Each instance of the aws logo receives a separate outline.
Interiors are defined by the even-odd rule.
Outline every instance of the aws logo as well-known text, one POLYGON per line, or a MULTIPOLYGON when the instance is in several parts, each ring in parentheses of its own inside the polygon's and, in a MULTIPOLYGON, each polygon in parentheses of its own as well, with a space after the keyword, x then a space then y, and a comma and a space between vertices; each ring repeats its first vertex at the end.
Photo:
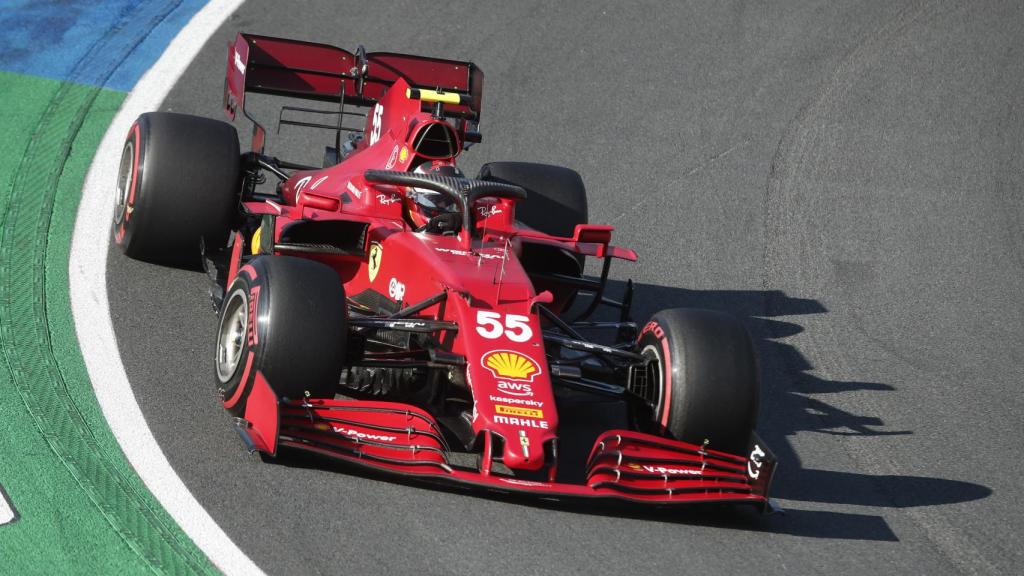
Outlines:
POLYGON ((516 352, 505 350, 497 350, 486 353, 481 359, 481 364, 490 371, 495 378, 503 378, 531 382, 541 371, 539 364, 528 356, 516 352))
POLYGON ((519 397, 533 396, 532 386, 529 384, 516 382, 498 381, 497 388, 503 393, 513 396, 521 396, 519 397))

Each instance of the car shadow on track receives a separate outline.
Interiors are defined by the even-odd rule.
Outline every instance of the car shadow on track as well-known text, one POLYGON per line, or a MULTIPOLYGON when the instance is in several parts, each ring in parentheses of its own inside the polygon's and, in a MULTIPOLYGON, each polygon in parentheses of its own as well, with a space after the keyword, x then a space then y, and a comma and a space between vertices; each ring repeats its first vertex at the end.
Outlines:
MULTIPOLYGON (((527 496, 471 490, 458 487, 431 485, 431 489, 572 513, 768 532, 801 537, 893 542, 898 539, 883 516, 828 509, 835 505, 894 509, 939 505, 976 500, 989 496, 992 490, 979 484, 933 477, 865 474, 804 468, 789 438, 799 433, 876 436, 913 434, 907 430, 889 430, 880 418, 850 413, 831 404, 821 395, 862 390, 882 394, 896 388, 884 383, 830 381, 809 374, 813 367, 796 347, 781 340, 805 330, 791 318, 812 314, 827 314, 825 307, 815 300, 791 297, 779 291, 692 290, 637 284, 632 317, 641 323, 658 310, 676 307, 706 308, 730 313, 748 325, 761 359, 763 378, 759 433, 778 456, 779 468, 772 490, 773 498, 787 500, 784 513, 761 516, 751 508, 716 505, 658 508, 641 507, 612 501, 546 501, 527 496), (797 502, 810 503, 812 509, 800 509, 792 505, 797 502)), ((582 481, 585 458, 599 432, 624 425, 624 410, 614 402, 586 398, 577 399, 583 409, 567 411, 560 401, 560 481, 582 481)), ((338 472, 393 481, 397 479, 307 454, 291 454, 277 462, 291 466, 334 469, 338 472)), ((613 297, 622 293, 625 284, 611 280, 608 291, 613 297)), ((398 483, 422 487, 427 483, 421 481, 398 479, 398 483)))
POLYGON ((699 504, 674 507, 651 507, 611 500, 559 500, 528 495, 435 483, 426 480, 394 476, 376 470, 353 466, 330 458, 302 451, 286 451, 277 459, 262 457, 265 462, 315 470, 325 470, 340 474, 406 486, 412 488, 454 494, 461 498, 475 498, 502 502, 512 505, 564 513, 676 525, 697 526, 756 532, 768 532, 799 537, 830 539, 872 541, 899 541, 882 516, 876 515, 816 510, 787 509, 783 512, 763 515, 752 507, 717 504, 699 504))

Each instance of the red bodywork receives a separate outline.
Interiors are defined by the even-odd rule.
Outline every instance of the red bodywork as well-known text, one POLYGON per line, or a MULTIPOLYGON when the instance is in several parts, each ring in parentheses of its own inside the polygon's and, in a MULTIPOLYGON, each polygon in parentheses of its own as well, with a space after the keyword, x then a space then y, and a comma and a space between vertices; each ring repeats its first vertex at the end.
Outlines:
MULTIPOLYGON (((369 106, 364 137, 343 161, 325 169, 295 171, 279 188, 283 202, 251 201, 243 205, 248 214, 272 216, 274 242, 297 221, 343 221, 366 227, 358 250, 345 254, 300 254, 330 265, 340 274, 348 298, 371 293, 397 311, 444 293, 445 298, 405 319, 447 322, 458 329, 438 330, 434 335, 453 356, 464 358, 464 378, 472 393, 472 426, 481 456, 478 468, 455 467, 437 420, 423 408, 392 402, 323 399, 279 400, 260 372, 247 376, 232 403, 246 396, 243 431, 253 448, 272 454, 281 446, 304 449, 388 472, 495 489, 568 497, 607 497, 662 504, 723 501, 765 504, 774 461, 755 443, 753 455, 732 455, 653 435, 623 430, 608 430, 592 447, 583 484, 556 483, 559 424, 540 317, 534 304, 552 302, 551 293, 538 293, 518 258, 525 244, 544 244, 589 257, 637 260, 633 251, 611 245, 612 226, 579 225, 572 237, 554 237, 515 225, 515 199, 486 197, 470 206, 475 222, 451 236, 413 232, 407 187, 370 182, 367 170, 408 171, 418 160, 414 144, 422 129, 440 120, 425 103, 407 96, 407 88, 424 87, 462 93, 464 102, 452 107, 460 152, 469 122, 479 118, 483 74, 470 63, 392 54, 357 55, 331 46, 241 34, 229 48, 225 108, 231 116, 244 107, 245 92, 260 92, 369 106), (530 481, 494 472, 493 461, 517 472, 537 471, 530 481), (364 61, 368 67, 360 90, 357 69, 364 61)), ((237 233, 228 284, 240 268, 242 256, 255 250, 237 233)), ((256 127, 252 149, 263 149, 263 129, 256 127)), ((275 247, 265 253, 297 255, 275 247)), ((454 157, 433 163, 454 164, 454 157)))

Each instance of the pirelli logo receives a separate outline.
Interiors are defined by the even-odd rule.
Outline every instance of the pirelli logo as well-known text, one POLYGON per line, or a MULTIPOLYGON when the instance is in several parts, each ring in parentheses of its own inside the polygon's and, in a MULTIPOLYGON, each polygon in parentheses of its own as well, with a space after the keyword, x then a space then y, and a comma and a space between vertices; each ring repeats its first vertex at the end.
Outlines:
POLYGON ((496 405, 495 410, 497 414, 543 419, 544 417, 543 410, 527 408, 502 405, 496 405))

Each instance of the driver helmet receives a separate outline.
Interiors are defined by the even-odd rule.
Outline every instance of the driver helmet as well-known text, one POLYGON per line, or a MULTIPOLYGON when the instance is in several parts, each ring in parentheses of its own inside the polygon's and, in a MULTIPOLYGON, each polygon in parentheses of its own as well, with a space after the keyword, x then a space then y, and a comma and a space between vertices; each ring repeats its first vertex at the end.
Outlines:
MULTIPOLYGON (((443 213, 457 212, 458 208, 457 203, 451 198, 440 192, 423 188, 413 187, 408 192, 413 205, 410 210, 410 214, 416 226, 423 226, 432 218, 443 213)), ((413 169, 414 174, 428 174, 464 178, 464 174, 457 166, 445 164, 434 165, 430 162, 426 162, 413 169)))

